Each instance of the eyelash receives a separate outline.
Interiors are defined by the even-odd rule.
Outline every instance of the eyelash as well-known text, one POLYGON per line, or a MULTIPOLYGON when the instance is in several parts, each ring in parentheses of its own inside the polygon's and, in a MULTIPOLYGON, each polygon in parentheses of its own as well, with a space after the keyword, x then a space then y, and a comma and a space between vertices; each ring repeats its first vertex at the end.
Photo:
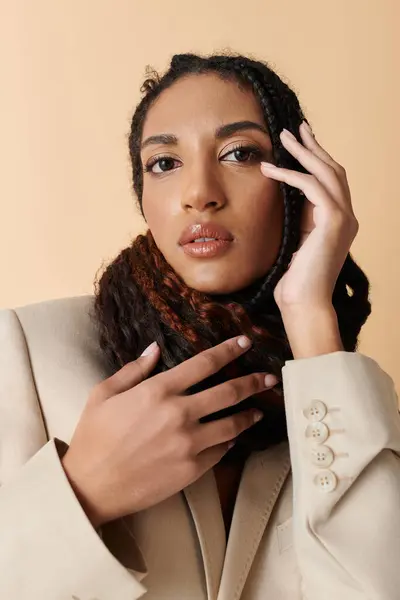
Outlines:
MULTIPOLYGON (((246 145, 238 144, 225 154, 222 158, 238 150, 249 151, 254 157, 254 161, 260 160, 263 156, 263 152, 256 146, 248 144, 246 145)), ((152 172, 152 168, 163 159, 170 159, 174 160, 171 156, 165 155, 161 155, 152 159, 145 165, 143 170, 146 174, 148 172, 153 175, 157 176, 172 170, 173 169, 169 169, 160 173, 156 173, 152 172)), ((235 162, 242 163, 251 162, 251 160, 244 161, 233 161, 235 162)))

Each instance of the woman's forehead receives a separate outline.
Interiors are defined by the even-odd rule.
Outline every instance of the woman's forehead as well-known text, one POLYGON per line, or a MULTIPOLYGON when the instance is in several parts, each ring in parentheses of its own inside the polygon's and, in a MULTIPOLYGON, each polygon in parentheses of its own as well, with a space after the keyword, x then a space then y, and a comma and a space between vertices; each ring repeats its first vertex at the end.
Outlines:
POLYGON ((160 133, 174 133, 179 134, 179 130, 195 126, 200 128, 209 124, 220 125, 224 123, 246 120, 252 120, 263 124, 264 120, 261 108, 252 91, 239 86, 238 82, 230 79, 226 80, 212 73, 185 76, 163 91, 148 111, 143 128, 143 138, 160 133))

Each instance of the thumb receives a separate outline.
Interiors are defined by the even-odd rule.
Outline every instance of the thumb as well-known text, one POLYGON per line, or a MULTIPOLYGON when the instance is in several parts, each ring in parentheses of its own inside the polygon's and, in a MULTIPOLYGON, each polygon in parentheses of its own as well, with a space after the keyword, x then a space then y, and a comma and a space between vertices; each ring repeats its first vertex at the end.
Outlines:
POLYGON ((149 375, 154 368, 160 356, 160 349, 157 343, 155 341, 150 344, 134 362, 135 367, 133 377, 135 380, 133 385, 136 385, 140 383, 149 376, 149 375))
POLYGON ((118 371, 106 380, 102 384, 107 399, 111 397, 129 390, 140 383, 149 376, 151 372, 155 367, 160 355, 160 349, 157 342, 152 342, 137 359, 126 364, 118 371))

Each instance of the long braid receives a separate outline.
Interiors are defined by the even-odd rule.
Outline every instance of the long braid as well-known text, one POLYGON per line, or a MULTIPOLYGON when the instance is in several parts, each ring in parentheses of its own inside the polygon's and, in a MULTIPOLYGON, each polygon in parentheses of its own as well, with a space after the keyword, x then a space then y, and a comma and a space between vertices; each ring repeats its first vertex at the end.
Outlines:
POLYGON ((187 286, 167 262, 158 248, 150 231, 145 235, 140 235, 133 241, 131 256, 132 275, 136 283, 165 324, 182 336, 198 351, 202 350, 228 337, 245 333, 251 337, 254 342, 258 336, 264 339, 271 337, 269 333, 261 327, 256 326, 250 319, 242 306, 234 302, 224 305, 214 301, 207 295, 187 286))
MULTIPOLYGON (((265 121, 268 128, 274 150, 275 160, 278 165, 296 169, 304 172, 305 170, 283 146, 280 140, 281 125, 283 121, 290 130, 297 131, 304 117, 303 113, 295 95, 285 83, 280 80, 274 72, 268 69, 254 68, 252 63, 247 65, 240 60, 235 63, 235 68, 250 84, 263 110, 265 121)), ((284 184, 280 183, 284 206, 284 217, 281 246, 276 261, 255 296, 246 303, 246 308, 251 312, 255 312, 268 296, 270 297, 277 282, 288 268, 292 256, 298 246, 300 238, 300 226, 301 214, 304 202, 298 190, 284 184)))

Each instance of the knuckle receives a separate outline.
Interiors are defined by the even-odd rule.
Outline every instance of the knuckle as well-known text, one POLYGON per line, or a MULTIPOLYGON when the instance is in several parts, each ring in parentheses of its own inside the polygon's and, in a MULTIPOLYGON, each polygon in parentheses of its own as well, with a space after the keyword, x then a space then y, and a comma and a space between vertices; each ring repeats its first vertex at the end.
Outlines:
POLYGON ((250 375, 250 379, 249 383, 250 385, 251 391, 257 391, 265 388, 264 381, 264 376, 259 374, 254 373, 250 375))
POLYGON ((179 456, 184 459, 188 458, 192 459, 195 454, 195 443, 193 437, 187 433, 183 433, 176 437, 176 446, 179 456))
POLYGON ((328 169, 330 172, 332 176, 337 176, 339 170, 337 165, 335 164, 337 163, 328 163, 327 165, 328 169))
POLYGON ((232 403, 236 403, 240 401, 241 397, 239 383, 237 382, 230 381, 226 382, 226 392, 229 398, 232 403))
POLYGON ((161 402, 165 396, 165 392, 163 387, 157 382, 150 379, 147 379, 136 386, 139 387, 140 385, 141 394, 145 395, 148 400, 157 403, 161 402))
POLYGON ((330 217, 330 221, 332 226, 336 228, 342 228, 345 220, 344 217, 343 213, 339 210, 334 209, 336 210, 332 210, 330 217))
POLYGON ((163 406, 162 401, 162 397, 157 390, 152 388, 153 387, 145 386, 140 389, 139 399, 141 404, 146 407, 146 412, 150 413, 157 414, 162 411, 163 406))
POLYGON ((203 363, 203 365, 207 371, 214 371, 220 368, 219 367, 218 361, 216 355, 212 352, 206 352, 206 353, 199 355, 198 354, 199 361, 203 363))
POLYGON ((170 370, 153 375, 142 383, 150 389, 160 398, 164 398, 170 395, 174 386, 171 385, 171 381, 174 377, 173 369, 170 370))
POLYGON ((305 177, 304 177, 307 189, 308 188, 310 188, 317 183, 317 180, 315 176, 311 174, 305 174, 305 177))
POLYGON ((345 214, 342 215, 341 225, 344 231, 348 233, 351 236, 356 232, 354 219, 351 215, 345 214))
POLYGON ((355 235, 358 233, 360 225, 359 224, 358 220, 355 218, 354 217, 351 221, 351 227, 350 225, 351 232, 355 235))
POLYGON ((170 424, 175 430, 179 430, 183 428, 186 423, 187 419, 186 412, 183 407, 173 402, 166 402, 163 407, 163 416, 164 420, 170 424))

